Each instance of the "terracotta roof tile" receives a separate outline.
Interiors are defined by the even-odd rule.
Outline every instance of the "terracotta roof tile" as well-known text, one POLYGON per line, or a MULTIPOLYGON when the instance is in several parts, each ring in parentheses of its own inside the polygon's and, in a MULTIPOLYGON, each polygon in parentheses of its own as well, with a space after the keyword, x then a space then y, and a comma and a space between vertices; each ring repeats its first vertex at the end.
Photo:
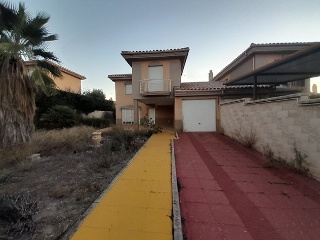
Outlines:
MULTIPOLYGON (((253 86, 251 85, 237 85, 227 86, 220 82, 215 81, 212 81, 208 82, 189 82, 181 83, 180 87, 177 87, 176 90, 187 91, 204 91, 217 90, 234 89, 238 89, 253 88, 253 86)), ((259 88, 269 88, 273 86, 267 85, 258 85, 259 88)))
POLYGON ((128 54, 141 53, 150 53, 165 52, 169 52, 182 51, 186 50, 187 51, 190 49, 187 47, 185 48, 180 48, 172 49, 160 50, 156 49, 158 50, 154 50, 138 51, 123 51, 120 53, 124 54, 128 54))

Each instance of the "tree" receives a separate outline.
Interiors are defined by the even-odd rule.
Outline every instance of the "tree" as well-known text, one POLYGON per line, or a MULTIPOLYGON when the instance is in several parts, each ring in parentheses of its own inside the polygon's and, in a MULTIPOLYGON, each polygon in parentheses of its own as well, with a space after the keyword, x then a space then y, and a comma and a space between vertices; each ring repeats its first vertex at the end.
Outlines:
POLYGON ((27 12, 24 4, 19 3, 18 9, 6 2, 0 2, 0 146, 4 146, 29 141, 34 130, 33 118, 35 111, 35 92, 40 91, 47 92, 55 86, 52 77, 60 77, 61 73, 56 63, 60 63, 58 59, 52 52, 47 51, 48 43, 57 39, 57 35, 51 34, 47 30, 46 25, 49 20, 49 16, 41 11, 34 18, 27 12), (31 69, 26 65, 31 62, 32 64, 31 69))

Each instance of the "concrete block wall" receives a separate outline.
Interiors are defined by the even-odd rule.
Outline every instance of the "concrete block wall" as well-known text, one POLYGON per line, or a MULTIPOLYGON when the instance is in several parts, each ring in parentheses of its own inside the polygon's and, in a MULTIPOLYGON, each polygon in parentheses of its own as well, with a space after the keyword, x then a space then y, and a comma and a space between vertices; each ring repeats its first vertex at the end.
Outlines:
POLYGON ((320 180, 320 100, 308 100, 308 96, 300 94, 296 94, 283 97, 272 98, 255 101, 246 100, 222 104, 220 105, 221 125, 225 134, 235 139, 235 133, 239 133, 243 136, 247 136, 252 132, 257 136, 257 142, 254 148, 263 153, 269 148, 274 153, 274 157, 293 163, 296 156, 293 146, 302 154, 308 156, 305 158, 309 171, 316 179, 320 180))

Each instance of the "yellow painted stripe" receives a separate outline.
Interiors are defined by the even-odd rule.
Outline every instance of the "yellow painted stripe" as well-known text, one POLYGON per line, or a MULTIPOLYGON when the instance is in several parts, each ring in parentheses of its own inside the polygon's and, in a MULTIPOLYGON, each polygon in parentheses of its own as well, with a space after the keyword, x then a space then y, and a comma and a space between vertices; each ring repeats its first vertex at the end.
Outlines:
POLYGON ((113 186, 101 200, 94 210, 87 217, 72 238, 72 240, 136 240, 172 240, 172 219, 171 221, 172 207, 171 172, 171 160, 170 139, 174 138, 174 134, 164 133, 160 133, 152 136, 151 138, 143 148, 135 157, 131 163, 125 170, 113 186))

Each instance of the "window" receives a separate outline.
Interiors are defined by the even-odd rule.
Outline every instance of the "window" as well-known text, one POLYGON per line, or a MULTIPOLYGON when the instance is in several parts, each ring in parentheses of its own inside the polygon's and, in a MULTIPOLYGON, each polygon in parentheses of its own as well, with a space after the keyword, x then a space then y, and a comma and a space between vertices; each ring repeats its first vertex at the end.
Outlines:
POLYGON ((125 88, 126 94, 132 94, 132 84, 126 84, 125 86, 126 90, 125 88))
POLYGON ((121 110, 122 120, 122 124, 133 124, 134 122, 134 110, 132 109, 123 109, 121 110))
POLYGON ((148 89, 150 92, 157 91, 163 91, 163 86, 164 88, 163 81, 163 66, 149 66, 148 68, 148 72, 149 80, 148 89))

